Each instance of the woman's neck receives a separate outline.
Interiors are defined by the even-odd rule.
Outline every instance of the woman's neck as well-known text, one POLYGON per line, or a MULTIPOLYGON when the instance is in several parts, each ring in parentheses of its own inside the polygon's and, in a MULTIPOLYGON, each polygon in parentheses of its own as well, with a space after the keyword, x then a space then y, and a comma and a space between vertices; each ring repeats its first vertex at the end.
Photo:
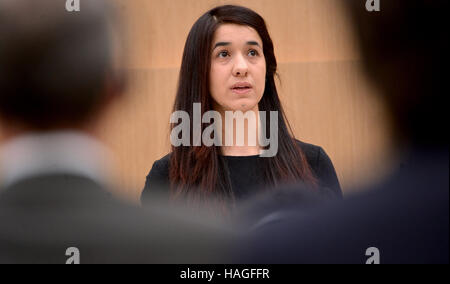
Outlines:
POLYGON ((222 155, 227 156, 251 156, 260 155, 260 147, 258 146, 223 146, 222 145, 221 150, 222 155))
MULTIPOLYGON (((255 119, 253 124, 251 119, 244 119, 243 127, 236 123, 236 118, 231 124, 229 119, 227 124, 227 121, 225 111, 219 111, 222 117, 222 144, 221 151, 222 155, 227 156, 250 156, 259 155, 261 148, 259 145, 259 141, 258 137, 259 133, 258 129, 259 125, 259 117, 258 106, 254 107, 256 108, 248 111, 253 113, 255 119), (243 143, 239 143, 237 138, 237 134, 243 138, 243 143), (227 144, 227 137, 233 137, 232 142, 230 139, 227 144)), ((245 118, 245 113, 243 113, 245 118)))

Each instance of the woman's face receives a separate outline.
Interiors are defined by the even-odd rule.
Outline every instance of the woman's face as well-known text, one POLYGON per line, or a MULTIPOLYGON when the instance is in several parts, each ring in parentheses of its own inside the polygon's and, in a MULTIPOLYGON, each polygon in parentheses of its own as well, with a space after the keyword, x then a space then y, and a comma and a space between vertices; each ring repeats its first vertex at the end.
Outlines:
POLYGON ((233 24, 223 24, 216 30, 213 41, 212 49, 210 80, 210 91, 211 95, 214 100, 214 109, 217 111, 235 111, 239 110, 245 112, 249 110, 257 110, 258 104, 263 95, 265 87, 266 65, 263 49, 262 41, 258 33, 252 27, 233 24))

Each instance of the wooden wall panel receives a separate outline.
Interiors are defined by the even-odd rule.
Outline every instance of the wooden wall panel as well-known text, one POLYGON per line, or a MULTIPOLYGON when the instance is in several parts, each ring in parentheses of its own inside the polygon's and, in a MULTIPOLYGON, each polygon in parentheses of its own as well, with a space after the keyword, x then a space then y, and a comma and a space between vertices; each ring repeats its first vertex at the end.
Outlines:
POLYGON ((323 146, 333 161, 346 194, 356 186, 385 174, 389 142, 386 138, 386 119, 381 102, 377 100, 360 71, 358 54, 348 21, 340 9, 339 0, 257 0, 235 1, 205 0, 115 0, 125 32, 122 36, 127 48, 125 69, 129 75, 130 85, 124 97, 111 108, 100 131, 101 138, 117 155, 119 184, 123 187, 117 193, 132 200, 138 200, 147 174, 155 160, 166 154, 169 149, 169 121, 184 44, 188 33, 195 20, 209 9, 222 4, 240 4, 255 10, 265 18, 274 43, 282 83, 279 87, 280 94, 296 136, 301 140, 323 146))

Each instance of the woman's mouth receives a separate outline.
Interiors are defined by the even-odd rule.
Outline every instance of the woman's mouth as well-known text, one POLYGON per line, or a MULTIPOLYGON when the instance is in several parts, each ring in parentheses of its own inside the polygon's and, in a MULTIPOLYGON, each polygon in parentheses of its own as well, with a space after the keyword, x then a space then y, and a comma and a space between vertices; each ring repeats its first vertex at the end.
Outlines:
POLYGON ((238 94, 245 94, 251 91, 252 89, 252 85, 246 82, 241 82, 243 83, 238 83, 234 84, 231 88, 232 92, 238 94))
POLYGON ((252 88, 250 87, 235 87, 237 88, 232 88, 232 92, 234 93, 241 94, 245 94, 251 91, 252 88))

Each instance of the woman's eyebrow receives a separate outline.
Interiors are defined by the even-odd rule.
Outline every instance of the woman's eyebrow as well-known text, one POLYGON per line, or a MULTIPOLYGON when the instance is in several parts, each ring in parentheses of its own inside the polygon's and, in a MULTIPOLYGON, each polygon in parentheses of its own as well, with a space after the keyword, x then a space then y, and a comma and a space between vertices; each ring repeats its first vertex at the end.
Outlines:
MULTIPOLYGON (((231 42, 217 42, 214 47, 213 50, 218 47, 221 46, 226 46, 231 45, 231 42)), ((257 46, 261 48, 260 44, 258 42, 254 41, 249 41, 245 44, 249 45, 253 45, 257 46)))
POLYGON ((254 41, 249 41, 248 40, 247 45, 255 45, 261 48, 260 44, 258 42, 254 41))
POLYGON ((221 46, 226 46, 231 45, 231 42, 217 42, 214 47, 213 50, 218 47, 221 46))

